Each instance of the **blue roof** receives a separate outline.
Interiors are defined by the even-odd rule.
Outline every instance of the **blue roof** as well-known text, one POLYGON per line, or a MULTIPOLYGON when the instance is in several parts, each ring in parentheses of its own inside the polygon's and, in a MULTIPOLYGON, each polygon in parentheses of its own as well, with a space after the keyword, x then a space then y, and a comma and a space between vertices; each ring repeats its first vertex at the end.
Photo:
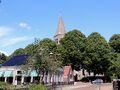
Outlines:
POLYGON ((26 62, 28 55, 17 55, 19 56, 14 56, 10 59, 1 65, 4 66, 17 66, 21 65, 26 64, 26 62))

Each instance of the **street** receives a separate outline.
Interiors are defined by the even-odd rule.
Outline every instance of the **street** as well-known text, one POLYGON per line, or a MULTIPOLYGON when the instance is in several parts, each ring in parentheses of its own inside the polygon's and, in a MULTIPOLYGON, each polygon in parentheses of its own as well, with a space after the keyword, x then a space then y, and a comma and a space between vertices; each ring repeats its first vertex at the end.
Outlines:
POLYGON ((74 85, 63 87, 56 90, 112 90, 112 84, 110 83, 108 83, 110 84, 106 83, 99 85, 87 83, 82 83, 84 84, 81 83, 76 84, 78 85, 74 85))
POLYGON ((73 90, 112 90, 112 85, 110 84, 104 84, 100 85, 94 85, 83 87, 76 88, 74 89, 70 89, 73 90))

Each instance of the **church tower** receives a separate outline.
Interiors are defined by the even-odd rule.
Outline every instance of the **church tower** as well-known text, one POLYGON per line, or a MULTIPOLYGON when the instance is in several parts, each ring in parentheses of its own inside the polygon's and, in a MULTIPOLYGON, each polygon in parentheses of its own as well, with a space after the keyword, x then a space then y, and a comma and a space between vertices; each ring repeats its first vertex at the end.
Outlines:
POLYGON ((54 39, 59 45, 59 41, 62 39, 60 38, 63 38, 66 32, 65 30, 64 23, 61 16, 60 16, 57 29, 56 33, 55 34, 54 39))

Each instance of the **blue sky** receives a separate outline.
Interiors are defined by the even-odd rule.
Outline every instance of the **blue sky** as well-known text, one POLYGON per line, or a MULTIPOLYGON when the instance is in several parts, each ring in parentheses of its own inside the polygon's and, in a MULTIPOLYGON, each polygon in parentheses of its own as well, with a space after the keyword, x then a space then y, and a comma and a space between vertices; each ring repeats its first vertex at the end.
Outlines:
POLYGON ((116 34, 120 33, 120 0, 0 0, 3 2, 1 3, 0 4, 0 51, 5 53, 9 55, 15 50, 18 48, 23 48, 34 41, 34 38, 38 38, 42 39, 45 38, 49 38, 53 39, 54 34, 55 34, 58 22, 59 16, 62 15, 64 22, 66 31, 71 31, 69 30, 77 29, 79 30, 87 36, 93 32, 99 32, 108 41, 110 37, 114 34, 116 34))

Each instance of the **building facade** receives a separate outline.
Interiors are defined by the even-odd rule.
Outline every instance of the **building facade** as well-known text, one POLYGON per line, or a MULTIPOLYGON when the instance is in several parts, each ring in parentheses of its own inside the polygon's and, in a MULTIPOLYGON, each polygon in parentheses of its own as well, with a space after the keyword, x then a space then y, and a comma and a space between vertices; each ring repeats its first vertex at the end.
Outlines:
MULTIPOLYGON (((18 85, 31 83, 35 83, 36 81, 37 79, 38 81, 38 77, 40 77, 35 70, 31 70, 30 72, 30 70, 26 71, 24 71, 22 65, 24 65, 26 62, 28 56, 24 55, 17 55, 19 56, 14 56, 10 59, 4 63, 2 65, 0 69, 0 81, 8 82, 9 83, 14 85, 18 85)), ((53 82, 53 78, 54 78, 54 82, 59 83, 59 82, 63 82, 63 74, 64 76, 63 71, 63 70, 61 67, 59 70, 59 73, 54 75, 54 76, 51 77, 50 74, 50 72, 44 74, 44 75, 43 79, 46 84, 49 83, 53 82)))

